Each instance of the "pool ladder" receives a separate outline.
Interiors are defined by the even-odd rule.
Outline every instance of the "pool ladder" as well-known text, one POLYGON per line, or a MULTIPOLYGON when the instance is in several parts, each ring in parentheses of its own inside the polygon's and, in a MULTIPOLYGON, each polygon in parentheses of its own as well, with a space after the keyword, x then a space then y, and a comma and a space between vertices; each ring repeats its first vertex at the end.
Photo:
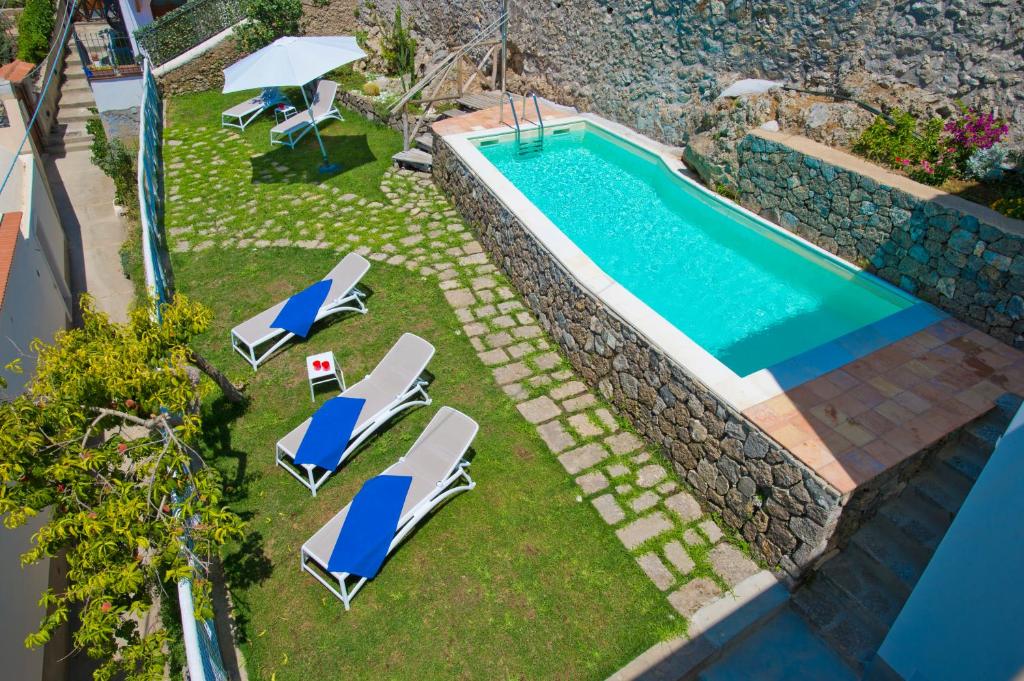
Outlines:
POLYGON ((536 124, 533 129, 537 131, 536 136, 523 140, 521 125, 512 93, 506 93, 511 109, 515 126, 516 142, 515 150, 517 156, 522 157, 538 154, 543 150, 545 130, 536 94, 532 92, 522 97, 523 123, 527 122, 525 111, 528 97, 532 99, 536 114, 536 124))

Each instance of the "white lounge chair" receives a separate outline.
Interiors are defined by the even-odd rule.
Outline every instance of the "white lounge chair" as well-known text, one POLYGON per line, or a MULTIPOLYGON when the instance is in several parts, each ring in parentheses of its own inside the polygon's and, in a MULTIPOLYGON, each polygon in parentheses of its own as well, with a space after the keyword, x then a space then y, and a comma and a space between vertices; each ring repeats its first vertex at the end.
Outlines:
MULTIPOLYGON (((474 488, 476 484, 468 474, 469 463, 464 457, 478 430, 478 424, 466 415, 450 407, 442 407, 403 458, 383 471, 382 475, 411 476, 412 480, 401 513, 394 538, 387 550, 388 556, 428 514, 451 496, 474 488)), ((351 505, 350 503, 318 530, 301 548, 301 568, 312 575, 342 601, 346 610, 350 609, 351 600, 366 582, 366 578, 351 574, 330 572, 327 567, 336 542, 351 505)))
MULTIPOLYGON (((244 357, 254 370, 296 334, 271 326, 286 303, 287 299, 232 328, 231 334, 232 347, 244 357), (270 347, 258 353, 267 343, 273 343, 270 347)), ((365 294, 356 287, 370 267, 369 261, 357 254, 351 253, 343 258, 323 279, 331 279, 331 288, 314 320, 319 321, 328 316, 345 311, 351 311, 365 314, 367 309, 363 301, 365 294)))
POLYGON ((244 131, 247 126, 266 110, 283 103, 288 103, 287 99, 278 88, 265 88, 261 94, 222 112, 222 127, 233 127, 244 131))
POLYGON ((338 87, 336 82, 328 80, 321 80, 318 84, 310 108, 306 110, 295 114, 272 128, 270 132, 270 144, 281 144, 292 148, 317 125, 329 119, 344 120, 334 103, 338 87))
POLYGON ((405 333, 396 343, 368 376, 343 390, 339 397, 358 398, 365 400, 348 443, 334 468, 329 470, 310 464, 295 464, 294 459, 313 417, 308 418, 277 442, 275 461, 316 495, 316 491, 326 480, 359 446, 397 413, 417 405, 428 405, 432 402, 426 390, 427 382, 421 378, 436 349, 429 343, 412 333, 405 333))

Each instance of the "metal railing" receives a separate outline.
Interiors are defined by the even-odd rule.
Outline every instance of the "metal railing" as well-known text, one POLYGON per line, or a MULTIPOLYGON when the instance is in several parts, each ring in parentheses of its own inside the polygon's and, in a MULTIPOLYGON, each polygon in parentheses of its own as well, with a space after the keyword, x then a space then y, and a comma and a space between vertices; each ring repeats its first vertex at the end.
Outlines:
POLYGON ((92 33, 82 33, 76 27, 74 39, 86 76, 91 80, 140 75, 142 69, 134 53, 130 38, 126 35, 120 34, 109 28, 92 33))
POLYGON ((163 235, 164 198, 162 146, 163 118, 162 102, 149 60, 145 60, 143 67, 143 93, 140 108, 139 150, 138 157, 138 192, 140 207, 142 252, 147 290, 156 303, 155 315, 159 315, 160 306, 169 300, 172 294, 165 260, 166 248, 163 235))
POLYGON ((239 22, 244 19, 244 4, 238 0, 188 0, 190 1, 135 31, 134 36, 139 47, 156 66, 162 65, 239 22))

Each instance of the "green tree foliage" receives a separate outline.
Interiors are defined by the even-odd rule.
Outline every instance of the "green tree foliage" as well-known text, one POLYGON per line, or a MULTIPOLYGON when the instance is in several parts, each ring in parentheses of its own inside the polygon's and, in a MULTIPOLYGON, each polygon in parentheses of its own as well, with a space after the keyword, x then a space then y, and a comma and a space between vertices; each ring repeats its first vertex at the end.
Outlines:
POLYGON ((184 578, 192 578, 200 617, 211 614, 210 587, 203 568, 225 542, 241 536, 241 520, 221 504, 221 483, 215 469, 204 467, 192 447, 202 430, 197 408, 204 389, 188 366, 191 339, 209 326, 212 312, 180 295, 162 309, 162 323, 155 323, 143 308, 133 311, 127 324, 114 324, 85 297, 82 303, 83 327, 58 333, 53 345, 34 343, 40 361, 26 393, 0 405, 0 512, 11 529, 48 510, 51 516, 34 537, 31 549, 21 557, 25 565, 64 554, 68 567, 68 585, 64 591, 46 590, 39 603, 48 609, 38 631, 27 637, 26 646, 42 646, 75 612, 80 621, 73 640, 76 646, 102 662, 94 678, 163 679, 167 633, 142 633, 136 624, 149 610, 163 585, 184 578))
POLYGON ((114 181, 116 202, 134 214, 138 205, 137 192, 137 182, 134 156, 119 139, 108 140, 105 130, 100 119, 95 117, 86 122, 87 130, 93 137, 91 145, 91 161, 114 181))
POLYGON ((415 83, 415 57, 417 42, 411 35, 409 28, 403 25, 401 7, 397 4, 391 28, 381 27, 382 38, 381 55, 387 65, 389 75, 401 77, 404 88, 410 88, 415 83))
POLYGON ((252 52, 258 50, 278 38, 287 35, 295 35, 299 33, 299 23, 303 10, 301 0, 245 0, 245 13, 248 21, 238 26, 234 31, 240 45, 245 51, 252 52))
POLYGON ((13 24, 6 14, 0 14, 0 64, 5 64, 9 63, 15 59, 17 55, 17 41, 13 33, 13 24))
POLYGON ((18 58, 27 62, 38 63, 47 55, 50 45, 51 35, 54 29, 54 18, 55 10, 52 0, 27 0, 23 11, 18 21, 18 58))

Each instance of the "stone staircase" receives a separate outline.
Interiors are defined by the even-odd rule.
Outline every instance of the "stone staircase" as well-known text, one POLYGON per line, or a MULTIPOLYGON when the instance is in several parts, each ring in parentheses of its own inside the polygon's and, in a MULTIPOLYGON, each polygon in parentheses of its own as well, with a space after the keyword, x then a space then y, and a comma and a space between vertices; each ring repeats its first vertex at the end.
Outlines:
POLYGON ((96 104, 77 50, 70 46, 62 82, 58 108, 54 123, 44 142, 45 149, 48 153, 59 154, 65 152, 90 148, 92 137, 86 130, 86 122, 94 115, 90 108, 95 108, 96 104))
POLYGON ((853 535, 845 549, 819 567, 791 597, 788 607, 746 635, 733 649, 724 652, 715 664, 690 677, 708 681, 736 678, 757 678, 767 681, 805 679, 856 679, 865 676, 881 644, 953 520, 1022 400, 1007 394, 990 413, 965 427, 956 437, 945 445, 909 482, 900 494, 880 507, 878 513, 853 535))

